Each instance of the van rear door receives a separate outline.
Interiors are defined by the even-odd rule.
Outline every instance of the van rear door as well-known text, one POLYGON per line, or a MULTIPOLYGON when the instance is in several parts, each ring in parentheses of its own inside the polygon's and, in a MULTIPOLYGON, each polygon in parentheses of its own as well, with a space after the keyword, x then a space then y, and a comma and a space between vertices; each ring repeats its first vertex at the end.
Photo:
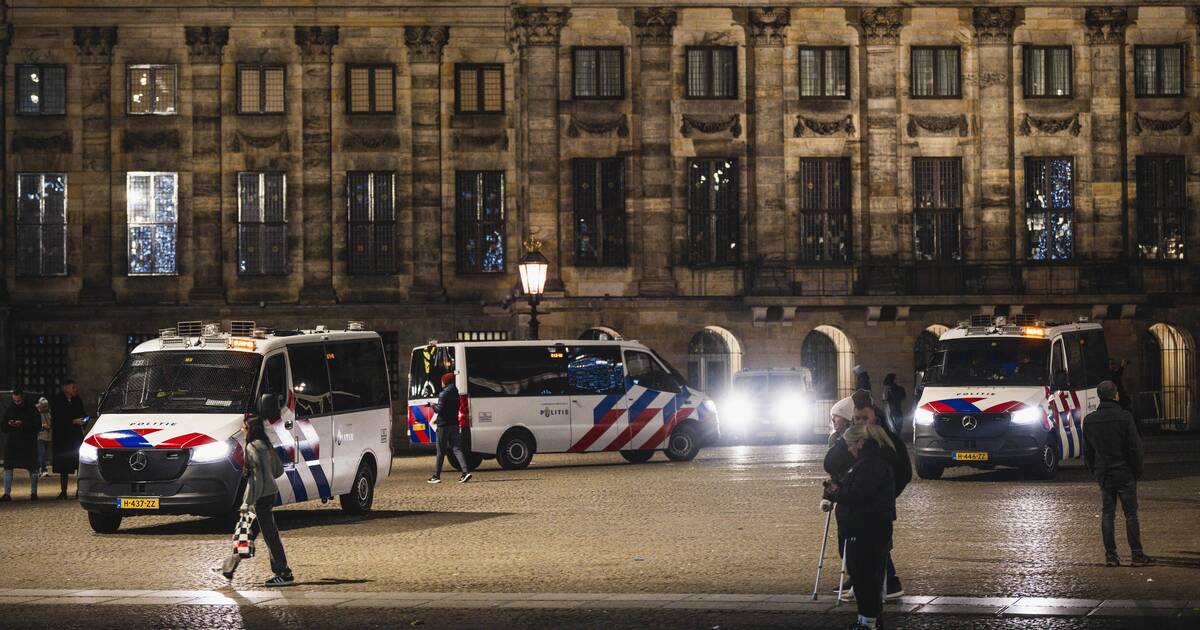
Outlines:
POLYGON ((566 351, 568 384, 571 395, 571 441, 570 452, 600 451, 625 431, 628 425, 627 409, 628 403, 625 390, 623 363, 619 346, 613 345, 597 346, 573 346, 566 351))

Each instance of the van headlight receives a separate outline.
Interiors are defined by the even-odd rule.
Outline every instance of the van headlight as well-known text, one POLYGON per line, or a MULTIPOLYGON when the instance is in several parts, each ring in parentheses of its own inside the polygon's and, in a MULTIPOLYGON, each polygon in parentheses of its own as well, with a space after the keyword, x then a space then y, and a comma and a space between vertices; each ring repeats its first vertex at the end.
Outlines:
POLYGON ((79 451, 79 462, 82 464, 95 464, 98 460, 98 448, 91 444, 85 442, 81 444, 79 451))
POLYGON ((918 409, 915 410, 914 417, 914 424, 921 426, 931 426, 934 422, 934 413, 925 409, 918 409))
POLYGON ((1032 407, 1015 411, 1011 416, 1011 423, 1021 425, 1029 425, 1041 422, 1043 415, 1041 409, 1037 407, 1032 407))
POLYGON ((215 442, 192 448, 191 457, 191 462, 204 463, 209 463, 219 461, 226 458, 229 454, 231 449, 228 442, 215 442))

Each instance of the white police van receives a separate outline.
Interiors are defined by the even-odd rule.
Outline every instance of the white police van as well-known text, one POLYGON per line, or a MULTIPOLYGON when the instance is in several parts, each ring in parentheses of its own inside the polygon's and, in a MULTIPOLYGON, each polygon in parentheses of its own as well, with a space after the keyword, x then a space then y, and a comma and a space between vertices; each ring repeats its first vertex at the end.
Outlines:
POLYGON ((495 457, 503 469, 527 468, 535 453, 618 451, 631 463, 647 462, 660 449, 673 461, 687 461, 719 437, 716 407, 702 392, 690 388, 683 377, 656 353, 636 341, 551 341, 429 343, 413 350, 410 364, 408 430, 411 444, 428 445, 436 442, 435 414, 427 404, 436 401, 443 373, 453 373, 461 399, 459 424, 468 430, 468 465, 474 468, 485 458, 495 457))
POLYGON ((811 369, 801 368, 744 369, 734 374, 729 395, 719 403, 723 418, 723 436, 737 443, 762 441, 785 442, 807 442, 819 437, 822 441, 829 436, 829 420, 825 417, 818 417, 813 396, 813 381, 811 369))
POLYGON ((1109 377, 1107 348, 1102 327, 1083 318, 1077 323, 1042 322, 1027 318, 1013 319, 976 316, 941 335, 923 377, 921 391, 914 415, 914 439, 917 475, 925 479, 938 479, 947 466, 990 468, 996 465, 1017 466, 1040 478, 1051 479, 1063 461, 1082 457, 1082 419, 1099 405, 1096 386, 1109 377))
POLYGON ((256 329, 253 322, 232 322, 231 332, 221 332, 215 324, 184 322, 134 349, 100 401, 99 412, 80 449, 79 498, 96 533, 116 532, 124 516, 146 514, 220 515, 234 512, 242 500, 243 419, 256 411, 263 394, 275 396, 281 414, 266 423, 267 434, 284 464, 284 474, 276 480, 282 504, 339 496, 342 509, 355 514, 371 509, 375 485, 390 473, 390 392, 383 346, 379 335, 352 321, 344 331, 317 329, 294 331, 256 329))

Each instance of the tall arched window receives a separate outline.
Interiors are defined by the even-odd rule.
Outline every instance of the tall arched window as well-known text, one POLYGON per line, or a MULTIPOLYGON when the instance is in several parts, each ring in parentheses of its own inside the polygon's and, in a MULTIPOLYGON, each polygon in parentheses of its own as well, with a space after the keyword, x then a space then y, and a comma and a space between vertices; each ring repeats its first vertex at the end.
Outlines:
POLYGON ((688 357, 688 373, 689 383, 714 398, 719 398, 724 394, 731 382, 732 375, 741 369, 741 346, 731 332, 719 327, 709 326, 693 336, 689 344, 688 357))
POLYGON ((836 401, 853 393, 855 356, 849 338, 839 329, 833 326, 823 325, 817 327, 806 336, 801 348, 801 366, 807 368, 812 374, 817 417, 828 418, 829 409, 836 401))
POLYGON ((1160 423, 1166 428, 1189 429, 1194 425, 1195 393, 1192 385, 1195 379, 1194 358, 1194 342, 1186 330, 1164 323, 1156 323, 1150 327, 1144 341, 1142 390, 1136 399, 1138 415, 1144 419, 1160 423))

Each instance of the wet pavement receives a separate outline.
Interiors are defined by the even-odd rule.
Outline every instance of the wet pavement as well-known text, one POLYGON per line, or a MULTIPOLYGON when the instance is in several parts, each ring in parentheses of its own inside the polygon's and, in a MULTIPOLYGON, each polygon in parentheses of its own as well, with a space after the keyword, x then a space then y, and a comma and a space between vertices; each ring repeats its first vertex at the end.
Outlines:
MULTIPOLYGON (((326 592, 683 594, 687 593, 798 595, 811 593, 825 516, 819 511, 822 447, 813 445, 708 448, 692 463, 671 463, 658 455, 648 464, 628 465, 617 455, 538 455, 528 471, 504 471, 487 461, 470 484, 425 485, 432 457, 397 457, 392 474, 377 491, 375 512, 363 517, 344 516, 334 503, 291 506, 277 513, 288 558, 301 583, 297 590, 326 592)), ((940 482, 915 479, 898 502, 894 558, 907 593, 918 596, 1039 597, 1091 600, 1200 600, 1200 440, 1151 440, 1146 477, 1140 486, 1141 520, 1147 552, 1159 559, 1158 566, 1105 568, 1099 536, 1099 500, 1094 483, 1081 468, 1065 469, 1054 482, 1027 480, 1018 471, 953 469, 940 482)), ((206 572, 229 550, 229 524, 216 519, 156 516, 127 519, 117 535, 93 535, 78 504, 49 500, 27 502, 25 480, 18 474, 12 503, 0 504, 0 589, 213 590, 224 581, 206 572)), ((802 626, 776 620, 770 611, 739 610, 702 627, 802 626)), ((563 613, 588 626, 579 607, 567 611, 511 612, 511 625, 487 610, 489 625, 533 626, 563 613)), ((245 563, 233 586, 254 590, 269 575, 264 556, 245 563)), ((73 624, 69 605, 38 604, 36 617, 73 624)), ((1073 616, 1055 627, 1120 627, 1120 620, 1073 616)), ((4 625, 26 617, 10 613, 33 607, 0 600, 4 625)), ((823 585, 834 586, 839 563, 830 544, 823 585)), ((645 609, 633 617, 655 626, 674 617, 645 609)), ((169 601, 146 615, 196 607, 169 601)), ((383 617, 412 618, 411 609, 392 609, 383 617)), ((949 622, 932 620, 914 611, 906 617, 920 624, 949 622)), ((683 618, 697 622, 677 627, 701 627, 701 617, 690 613, 683 618)), ((121 606, 105 606, 106 619, 114 619, 121 606)), ((815 623, 828 614, 812 611, 803 618, 815 623)), ((472 616, 460 610, 455 618, 467 624, 472 616)), ((306 612, 317 625, 325 612, 306 612)), ((1117 517, 1123 557, 1123 520, 1117 517)), ((846 621, 848 612, 827 618, 846 621)))

